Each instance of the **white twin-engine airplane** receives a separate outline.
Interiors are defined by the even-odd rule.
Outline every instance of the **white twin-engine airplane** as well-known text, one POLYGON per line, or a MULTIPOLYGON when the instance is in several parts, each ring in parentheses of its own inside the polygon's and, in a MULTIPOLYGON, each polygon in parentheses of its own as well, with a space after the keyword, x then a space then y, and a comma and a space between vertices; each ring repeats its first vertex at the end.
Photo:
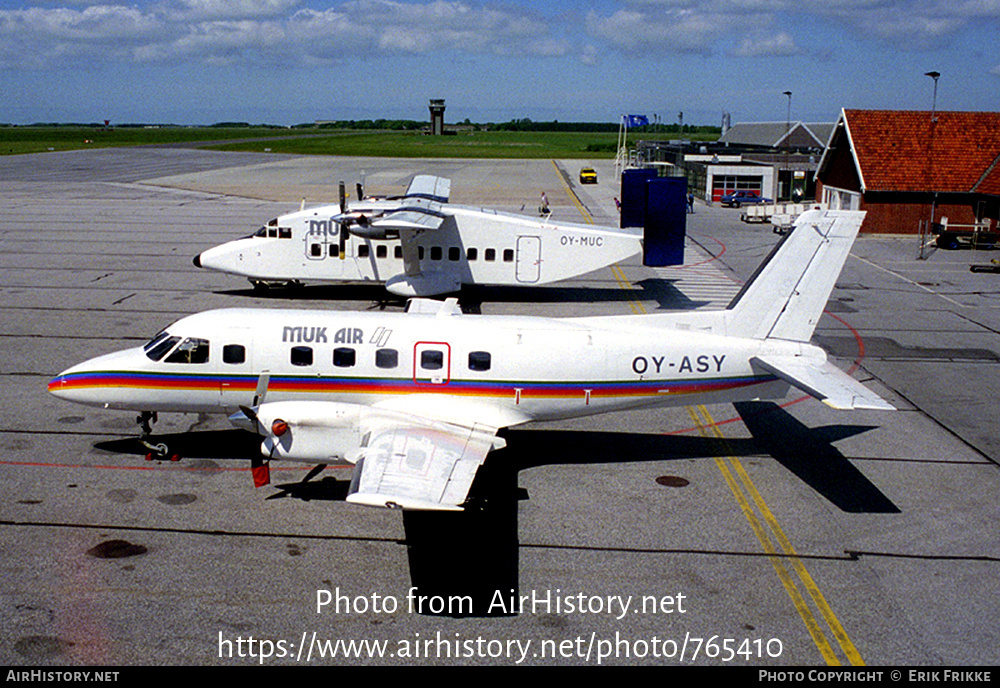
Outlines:
POLYGON ((401 296, 430 296, 456 292, 464 285, 540 285, 581 275, 636 255, 641 249, 641 236, 611 228, 565 223, 449 204, 450 180, 421 174, 413 179, 404 197, 389 198, 362 198, 362 188, 358 188, 359 199, 347 205, 343 183, 340 187, 340 204, 299 210, 274 219, 251 236, 210 248, 194 258, 195 266, 245 276, 257 287, 273 283, 383 281, 388 291, 401 296))
POLYGON ((815 210, 805 213, 726 310, 641 315, 569 318, 463 315, 454 299, 441 302, 413 298, 406 313, 233 309, 200 313, 178 320, 142 347, 102 356, 68 369, 50 382, 49 391, 61 398, 93 406, 140 411, 146 434, 154 411, 229 412, 234 424, 262 434, 262 457, 254 460, 255 482, 267 482, 267 461, 278 459, 322 464, 344 461, 355 464, 348 502, 409 509, 457 510, 463 507, 475 474, 489 452, 506 444, 496 431, 532 421, 568 418, 628 409, 783 397, 792 385, 839 409, 890 409, 894 408, 827 360, 825 351, 808 343, 855 238, 864 212, 815 210))

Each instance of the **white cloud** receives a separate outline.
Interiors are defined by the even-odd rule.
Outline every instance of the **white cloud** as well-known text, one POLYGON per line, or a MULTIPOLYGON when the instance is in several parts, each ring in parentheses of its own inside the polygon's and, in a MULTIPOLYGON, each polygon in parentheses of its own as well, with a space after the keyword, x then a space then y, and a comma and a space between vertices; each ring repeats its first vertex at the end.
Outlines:
POLYGON ((352 0, 340 3, 331 0, 329 9, 295 9, 303 5, 302 0, 170 0, 143 8, 99 4, 81 9, 32 8, 24 10, 0 10, 0 64, 44 66, 55 64, 68 55, 87 55, 96 60, 127 59, 150 61, 181 59, 212 62, 248 59, 260 62, 297 60, 312 63, 348 58, 364 51, 370 54, 424 54, 434 51, 481 54, 551 56, 568 54, 571 42, 554 34, 545 20, 528 10, 448 0, 401 2, 394 0, 352 0))
POLYGON ((782 32, 775 35, 766 37, 745 37, 738 48, 733 51, 733 55, 741 57, 778 57, 798 55, 805 52, 796 45, 795 41, 789 34, 782 32))

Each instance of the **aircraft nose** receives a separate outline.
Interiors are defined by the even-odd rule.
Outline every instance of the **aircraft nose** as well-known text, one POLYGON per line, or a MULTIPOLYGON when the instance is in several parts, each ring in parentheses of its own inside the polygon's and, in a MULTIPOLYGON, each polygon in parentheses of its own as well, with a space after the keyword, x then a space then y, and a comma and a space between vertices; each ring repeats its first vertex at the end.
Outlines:
POLYGON ((194 257, 193 262, 194 266, 201 268, 202 267, 201 262, 201 254, 198 254, 194 257))

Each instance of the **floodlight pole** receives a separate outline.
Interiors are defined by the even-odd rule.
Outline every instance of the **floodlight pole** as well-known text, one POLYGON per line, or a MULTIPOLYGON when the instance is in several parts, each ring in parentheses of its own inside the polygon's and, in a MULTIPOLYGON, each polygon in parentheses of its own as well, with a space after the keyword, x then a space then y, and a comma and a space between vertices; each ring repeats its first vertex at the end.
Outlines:
MULTIPOLYGON (((790 128, 790 112, 792 96, 792 91, 786 91, 782 93, 787 97, 785 145, 785 170, 788 175, 788 200, 792 201, 792 176, 790 171, 789 154, 789 147, 790 143, 788 139, 790 128)), ((779 191, 780 189, 780 174, 779 176, 779 191)), ((778 199, 776 193, 775 198, 776 203, 778 199)))
POLYGON ((936 113, 936 100, 938 81, 940 73, 936 71, 926 72, 925 75, 933 79, 934 83, 932 105, 931 122, 937 122, 936 113))

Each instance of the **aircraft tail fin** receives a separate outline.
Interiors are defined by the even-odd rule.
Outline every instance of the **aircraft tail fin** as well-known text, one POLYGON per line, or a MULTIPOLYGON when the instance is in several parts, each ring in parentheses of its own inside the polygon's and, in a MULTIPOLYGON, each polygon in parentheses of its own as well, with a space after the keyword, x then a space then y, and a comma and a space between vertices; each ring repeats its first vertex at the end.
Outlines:
POLYGON ((865 215, 863 211, 810 210, 804 213, 796 221, 794 230, 785 236, 729 305, 730 316, 727 320, 727 334, 759 339, 777 339, 808 342, 818 322, 859 230, 865 215))

